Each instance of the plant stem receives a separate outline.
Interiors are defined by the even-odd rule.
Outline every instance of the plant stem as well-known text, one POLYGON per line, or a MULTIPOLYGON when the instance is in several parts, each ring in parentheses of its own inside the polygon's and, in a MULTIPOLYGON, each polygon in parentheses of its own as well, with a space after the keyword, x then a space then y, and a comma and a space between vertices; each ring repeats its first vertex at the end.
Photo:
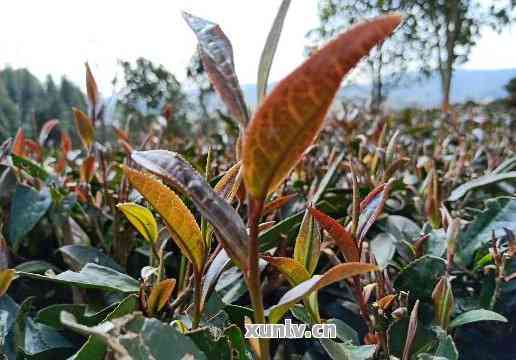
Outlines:
MULTIPOLYGON (((247 283, 249 290, 252 304, 254 311, 254 322, 257 324, 266 324, 262 294, 260 277, 259 262, 258 233, 258 223, 262 212, 264 199, 256 200, 249 198, 248 205, 249 246, 249 270, 247 276, 247 283)), ((258 341, 260 349, 260 360, 269 360, 269 341, 265 338, 260 338, 258 341)))
POLYGON ((199 325, 199 321, 200 323, 202 308, 201 310, 202 292, 202 276, 195 271, 194 274, 194 283, 195 281, 194 290, 194 311, 192 323, 192 329, 196 329, 199 325))

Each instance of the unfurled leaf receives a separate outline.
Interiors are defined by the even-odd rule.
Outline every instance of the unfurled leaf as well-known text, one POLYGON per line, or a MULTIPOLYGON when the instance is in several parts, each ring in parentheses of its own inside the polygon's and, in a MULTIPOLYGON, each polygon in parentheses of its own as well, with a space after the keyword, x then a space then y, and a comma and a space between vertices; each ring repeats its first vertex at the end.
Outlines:
POLYGON ((437 322, 443 329, 447 329, 454 307, 454 298, 451 285, 449 279, 444 275, 438 282, 435 287, 432 293, 432 302, 433 300, 435 318, 437 322))
POLYGON ((146 240, 152 244, 155 243, 158 238, 158 228, 157 223, 151 211, 145 207, 134 203, 123 203, 117 205, 117 208, 122 211, 129 221, 138 231, 146 240))
POLYGON ((61 149, 63 153, 64 157, 65 155, 65 158, 72 149, 72 143, 70 137, 67 133, 63 132, 61 132, 61 149))
POLYGON ((262 256, 263 259, 273 266, 283 274, 292 286, 296 286, 310 278, 310 275, 303 265, 296 260, 291 258, 284 257, 280 257, 262 256))
POLYGON ((16 276, 16 271, 13 269, 2 269, 4 270, 0 270, 0 297, 2 297, 7 291, 8 290, 11 283, 14 279, 16 276))
POLYGON ((23 128, 20 128, 17 132, 17 133, 12 144, 11 153, 15 155, 20 157, 24 157, 26 156, 25 147, 25 136, 23 128))
POLYGON ((83 145, 85 149, 89 151, 94 140, 95 130, 92 123, 90 119, 87 115, 77 108, 72 108, 74 114, 76 127, 83 145))
POLYGON ((136 151, 132 153, 131 158, 135 163, 162 178, 164 182, 179 190, 191 199, 201 213, 214 228, 222 245, 237 266, 244 270, 248 269, 248 237, 247 230, 241 218, 233 208, 211 188, 204 178, 191 167, 182 157, 175 153, 163 150, 152 150, 150 151, 136 151))
POLYGON ((238 79, 236 75, 233 54, 233 50, 229 40, 219 26, 214 23, 187 13, 183 11, 183 16, 186 21, 197 37, 198 41, 198 47, 202 63, 211 82, 233 118, 240 123, 242 127, 246 127, 249 117, 243 94, 238 79))
POLYGON ((42 218, 52 204, 52 199, 49 190, 45 187, 39 192, 30 187, 23 185, 18 185, 11 203, 9 230, 9 239, 12 245, 16 250, 20 245, 21 241, 25 235, 27 235, 42 218))
POLYGON ((385 311, 387 309, 392 305, 397 296, 398 295, 393 294, 389 294, 378 300, 377 303, 379 307, 380 308, 385 311))
POLYGON ((271 323, 276 323, 289 308, 309 294, 333 283, 361 274, 377 270, 377 269, 374 265, 362 263, 346 263, 335 266, 322 275, 316 275, 308 280, 301 283, 285 293, 278 303, 272 307, 267 311, 271 323))
POLYGON ((512 231, 516 231, 516 198, 508 197, 500 197, 486 201, 486 209, 477 215, 474 220, 470 223, 465 231, 461 231, 456 245, 456 260, 468 267, 473 262, 475 253, 484 246, 491 241, 493 230, 496 238, 505 235, 504 227, 512 231))
POLYGON ((93 109, 95 109, 99 99, 99 94, 97 85, 95 79, 88 63, 85 63, 86 71, 86 79, 87 95, 90 103, 93 109))
POLYGON ((38 143, 31 139, 26 139, 25 142, 25 146, 26 152, 38 162, 42 162, 43 160, 43 150, 41 146, 38 143))
POLYGON ((360 204, 360 214, 358 224, 357 237, 359 242, 361 243, 371 227, 383 211, 384 206, 390 194, 392 183, 383 184, 374 189, 360 204))
POLYGON ((12 159, 13 165, 24 170, 31 176, 39 179, 45 182, 49 182, 55 178, 43 167, 29 159, 12 154, 12 159))
POLYGON ((408 291, 414 299, 419 299, 423 301, 431 301, 432 295, 432 289, 444 273, 446 268, 446 264, 444 260, 440 258, 432 256, 424 256, 407 265, 405 268, 403 268, 394 281, 394 287, 398 290, 408 291))
POLYGON ((161 311, 170 300, 176 283, 176 279, 166 279, 155 285, 152 289, 148 299, 147 311, 150 317, 161 311))
POLYGON ((495 312, 483 309, 478 309, 476 310, 471 310, 461 314, 452 320, 449 325, 449 329, 463 325, 475 322, 482 321, 492 321, 507 322, 507 319, 503 316, 495 312))
POLYGON ((244 180, 247 190, 253 198, 262 199, 270 192, 276 189, 298 162, 305 151, 313 142, 321 130, 325 116, 344 76, 377 44, 383 41, 401 22, 400 15, 386 15, 358 25, 338 37, 313 55, 291 74, 280 82, 260 106, 246 130, 243 145, 244 180))
POLYGON ((176 193, 156 179, 151 176, 127 167, 125 167, 125 172, 131 185, 147 200, 162 217, 171 233, 173 239, 181 250, 184 256, 188 258, 198 273, 201 273, 204 266, 205 251, 204 244, 199 226, 197 224, 193 215, 176 193))
POLYGON ((84 160, 82 164, 81 163, 80 174, 81 182, 86 183, 87 183, 91 182, 96 170, 96 161, 95 156, 91 155, 84 159, 84 160))
POLYGON ((359 261, 360 257, 357 245, 352 236, 352 234, 336 221, 327 215, 320 211, 314 208, 309 208, 310 212, 314 217, 321 225, 331 236, 334 240, 345 257, 347 262, 355 262, 359 261))
POLYGON ((454 189, 451 193, 447 200, 450 201, 456 201, 462 198, 468 192, 478 188, 499 182, 505 180, 512 179, 516 179, 516 171, 512 171, 512 172, 489 174, 482 176, 467 182, 454 189))
POLYGON ((279 8, 268 36, 260 58, 260 61, 258 69, 257 90, 257 104, 260 104, 265 97, 267 90, 267 86, 269 75, 273 60, 279 41, 283 27, 283 24, 289 8, 291 0, 283 0, 279 8))
POLYGON ((308 210, 306 210, 296 239, 294 251, 294 259, 305 267, 305 268, 311 275, 316 267, 320 256, 321 236, 321 231, 318 224, 308 210))
POLYGON ((116 291, 127 293, 134 293, 140 290, 138 281, 127 275, 110 268, 92 263, 88 263, 82 268, 80 272, 66 271, 57 275, 48 275, 48 276, 24 272, 18 271, 17 275, 38 280, 43 280, 68 285, 76 286, 82 288, 86 288, 116 291))
POLYGON ((48 138, 48 137, 54 128, 59 125, 59 120, 57 119, 52 119, 45 122, 40 131, 39 137, 38 141, 41 146, 44 146, 48 138))

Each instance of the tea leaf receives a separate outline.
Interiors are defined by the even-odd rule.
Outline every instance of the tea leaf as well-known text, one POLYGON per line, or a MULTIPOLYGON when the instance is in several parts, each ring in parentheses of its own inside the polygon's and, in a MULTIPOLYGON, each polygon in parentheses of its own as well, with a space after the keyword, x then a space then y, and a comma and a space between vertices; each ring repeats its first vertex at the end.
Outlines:
POLYGON ((371 48, 382 41, 397 27, 401 20, 400 15, 388 15, 357 25, 331 42, 312 56, 296 70, 280 82, 266 99, 262 103, 246 130, 243 143, 244 180, 247 190, 253 198, 262 199, 279 185, 298 162, 305 151, 313 142, 321 130, 326 113, 340 85, 342 78, 368 53, 371 48))
POLYGON ((158 237, 158 228, 157 223, 151 211, 145 207, 134 203, 122 203, 117 205, 117 208, 122 211, 129 221, 138 231, 146 240, 152 244, 155 243, 158 237))
POLYGON ((276 268, 283 274, 292 286, 296 286, 310 278, 310 275, 303 265, 296 260, 291 258, 284 257, 280 257, 262 256, 263 259, 276 268))
POLYGON ((86 150, 89 150, 94 140, 95 130, 92 123, 90 119, 87 115, 77 108, 72 108, 74 114, 76 127, 83 145, 86 150))
POLYGON ((50 182, 50 180, 55 180, 55 178, 45 169, 31 160, 26 158, 17 156, 13 154, 12 159, 13 165, 24 170, 31 176, 39 179, 45 182, 50 182))
POLYGON ((50 275, 48 276, 18 271, 17 275, 38 280, 42 280, 89 289, 96 289, 116 291, 127 293, 139 292, 139 285, 138 281, 127 275, 119 272, 113 269, 92 263, 88 263, 82 268, 80 272, 66 271, 57 275, 50 275))
POLYGON ((503 316, 495 312, 483 309, 479 309, 475 310, 471 310, 461 314, 451 321, 449 327, 450 329, 467 324, 480 321, 492 321, 507 322, 508 320, 503 316))
POLYGON ((304 267, 311 275, 316 267, 320 256, 321 236, 321 231, 317 222, 315 222, 313 217, 307 209, 304 216, 296 239, 294 251, 294 259, 304 266, 304 267))
POLYGON ((440 326, 444 329, 447 329, 454 307, 454 298, 451 285, 449 279, 444 275, 438 282, 435 287, 432 293, 432 298, 434 307, 435 319, 440 326))
POLYGON ((420 300, 416 300, 416 302, 411 312, 407 333, 405 343, 405 347, 404 347, 402 360, 410 360, 410 356, 412 351, 413 344, 415 339, 418 326, 418 312, 420 300))
POLYGON ((209 78, 215 89, 228 109, 232 117, 240 123, 243 128, 248 123, 249 117, 243 94, 236 74, 231 43, 219 26, 214 23, 196 16, 183 12, 183 17, 195 34, 199 42, 199 53, 204 67, 209 78))
POLYGON ((82 182, 87 183, 91 182, 96 170, 96 161, 95 156, 90 155, 85 159, 84 160, 81 166, 80 171, 80 177, 82 182))
POLYGON ((209 266, 203 281, 202 303, 204 303, 213 289, 218 279, 224 270, 231 260, 223 248, 216 256, 209 266))
POLYGON ((272 307, 268 309, 268 315, 271 323, 276 323, 290 307, 311 293, 331 284, 360 274, 377 270, 377 269, 373 264, 358 263, 352 262, 354 263, 346 263, 335 266, 322 275, 316 275, 309 279, 301 283, 285 293, 278 303, 272 307))
POLYGON ((360 214, 358 223, 357 238, 360 244, 365 237, 368 231, 383 211, 384 206, 390 194, 392 183, 388 182, 377 187, 360 203, 360 214))
POLYGON ((85 63, 86 71, 86 79, 87 95, 91 105, 93 109, 93 111, 95 111, 99 96, 98 88, 94 77, 91 71, 90 67, 88 63, 85 63))
POLYGON ((237 182, 239 174, 241 170, 241 163, 240 161, 235 164, 229 169, 227 171, 220 179, 214 187, 214 191, 220 196, 226 199, 231 204, 236 194, 237 188, 235 191, 235 185, 237 182))
POLYGON ((394 286, 396 289, 410 292, 411 297, 419 299, 423 301, 427 300, 431 301, 433 287, 444 273, 446 268, 445 262, 443 259, 426 255, 412 262, 402 269, 402 270, 394 281, 394 286))
POLYGON ((160 312, 170 300, 176 283, 176 279, 166 279, 155 285, 152 289, 148 300, 147 311, 150 317, 158 312, 160 312))
POLYGON ((291 0, 283 0, 279 8, 271 29, 266 40, 266 42, 261 55, 258 69, 257 92, 257 104, 260 104, 265 96, 267 91, 267 83, 274 56, 277 49, 283 26, 283 24, 289 8, 291 0))
POLYGON ((11 151, 11 153, 15 155, 20 157, 24 157, 26 156, 25 147, 25 137, 23 128, 19 128, 12 144, 11 151))
POLYGON ((460 199, 470 191, 484 186, 493 184, 504 180, 511 179, 516 179, 516 170, 511 172, 502 173, 496 174, 488 174, 467 182, 454 189, 451 193, 447 200, 450 201, 456 201, 460 199))
POLYGON ((11 204, 9 230, 9 239, 13 247, 16 249, 20 246, 21 241, 25 235, 27 235, 41 219, 50 207, 52 203, 50 192, 46 187, 39 192, 25 185, 18 185, 15 191, 11 204))
MULTIPOLYGON (((179 197, 173 191, 156 179, 146 174, 125 166, 125 172, 131 185, 137 189, 162 217, 171 233, 173 239, 181 250, 184 256, 188 258, 198 272, 201 273, 204 266, 205 249, 200 229, 196 222, 194 217, 190 211, 179 197)), ((154 236, 152 232, 148 235, 154 236)))
POLYGON ((2 269, 4 270, 0 270, 0 297, 2 297, 7 291, 8 290, 11 283, 15 278, 16 276, 16 271, 13 269, 2 269))
POLYGON ((149 151, 134 151, 131 156, 136 163, 149 171, 162 178, 164 182, 178 189, 190 198, 204 217, 212 224, 222 245, 236 265, 245 270, 248 266, 248 236, 246 227, 238 214, 224 199, 217 195, 204 178, 191 167, 182 157, 175 153, 163 150, 151 150, 149 151))
POLYGON ((512 231, 516 231, 516 198, 502 197, 488 200, 486 203, 486 209, 479 214, 469 225, 466 230, 460 233, 456 247, 456 260, 468 267, 473 262, 475 252, 481 248, 491 240, 492 232, 495 231, 495 237, 504 236, 504 227, 512 231))
POLYGON ((351 233, 345 229, 342 225, 327 215, 320 211, 314 208, 309 208, 310 212, 314 217, 321 225, 332 237, 345 257, 347 262, 355 262, 359 261, 360 257, 357 245, 354 240, 351 233))

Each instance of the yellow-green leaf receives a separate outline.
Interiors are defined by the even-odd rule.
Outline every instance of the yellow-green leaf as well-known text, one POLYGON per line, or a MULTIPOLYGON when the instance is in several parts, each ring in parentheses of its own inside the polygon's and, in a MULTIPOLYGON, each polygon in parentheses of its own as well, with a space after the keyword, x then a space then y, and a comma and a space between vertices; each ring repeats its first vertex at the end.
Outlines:
POLYGON ((291 307, 306 296, 315 291, 339 281, 364 273, 377 270, 376 266, 370 264, 353 262, 336 265, 332 268, 322 275, 316 275, 296 286, 283 295, 283 296, 277 304, 267 310, 268 315, 271 323, 277 323, 285 313, 291 307))
POLYGON ((294 251, 294 259, 304 266, 309 274, 313 274, 318 262, 320 254, 321 238, 321 232, 320 227, 308 210, 306 210, 296 239, 294 251))
POLYGON ((157 241, 158 235, 158 228, 157 223, 151 211, 145 207, 134 203, 122 203, 117 205, 118 209, 123 212, 129 221, 148 242, 153 243, 157 241))
POLYGON ((176 279, 167 279, 160 282, 153 287, 151 291, 150 295, 148 299, 147 310, 149 316, 152 316, 157 313, 161 311, 170 300, 176 283, 176 279))
POLYGON ((243 148, 244 180, 247 190, 253 198, 262 199, 279 185, 298 162, 307 148, 312 144, 322 128, 323 121, 344 76, 377 44, 382 42, 401 22, 401 16, 394 14, 379 17, 356 26, 338 37, 313 55, 292 73, 280 82, 262 103, 247 128, 244 137, 243 148))
POLYGON ((11 283, 15 278, 16 277, 16 273, 14 269, 5 269, 0 271, 0 297, 2 297, 7 291, 8 290, 11 283))
POLYGON ((89 150, 94 140, 95 130, 91 121, 89 117, 83 112, 76 108, 72 108, 74 114, 76 127, 83 145, 86 150, 89 150))
POLYGON ((164 220, 170 232, 172 237, 182 252, 192 263, 196 271, 201 273, 204 266, 205 249, 200 229, 193 215, 176 193, 156 179, 152 176, 125 166, 125 172, 132 186, 138 190, 142 195, 154 208, 161 216, 164 220))
POLYGON ((310 275, 303 265, 296 260, 291 258, 284 257, 280 257, 262 256, 263 259, 273 266, 284 275, 292 286, 296 286, 301 283, 309 279, 310 275))

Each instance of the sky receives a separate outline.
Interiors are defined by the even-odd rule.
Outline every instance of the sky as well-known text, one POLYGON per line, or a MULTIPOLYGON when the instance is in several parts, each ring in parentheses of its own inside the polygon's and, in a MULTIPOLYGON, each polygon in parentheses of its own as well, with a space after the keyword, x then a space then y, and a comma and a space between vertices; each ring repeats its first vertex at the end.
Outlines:
MULTIPOLYGON (((196 39, 180 15, 180 11, 184 10, 218 23, 232 42, 235 56, 236 70, 241 83, 255 83, 260 54, 281 0, 147 0, 143 1, 129 0, 91 0, 87 1, 71 0, 2 0, 2 17, 0 23, 0 68, 9 65, 15 68, 26 67, 42 80, 49 73, 57 79, 64 75, 84 88, 84 62, 88 61, 103 92, 111 91, 111 81, 118 71, 117 59, 133 60, 140 56, 162 64, 181 80, 187 75, 185 69, 195 49, 196 39)), ((308 30, 318 26, 317 9, 317 0, 293 0, 286 20, 282 36, 270 75, 272 81, 280 80, 303 61, 303 50, 306 43, 305 36, 308 30)), ((492 69, 516 67, 516 49, 512 46, 516 32, 514 27, 500 35, 484 30, 483 38, 473 52, 470 60, 464 67, 470 69, 492 69)))

